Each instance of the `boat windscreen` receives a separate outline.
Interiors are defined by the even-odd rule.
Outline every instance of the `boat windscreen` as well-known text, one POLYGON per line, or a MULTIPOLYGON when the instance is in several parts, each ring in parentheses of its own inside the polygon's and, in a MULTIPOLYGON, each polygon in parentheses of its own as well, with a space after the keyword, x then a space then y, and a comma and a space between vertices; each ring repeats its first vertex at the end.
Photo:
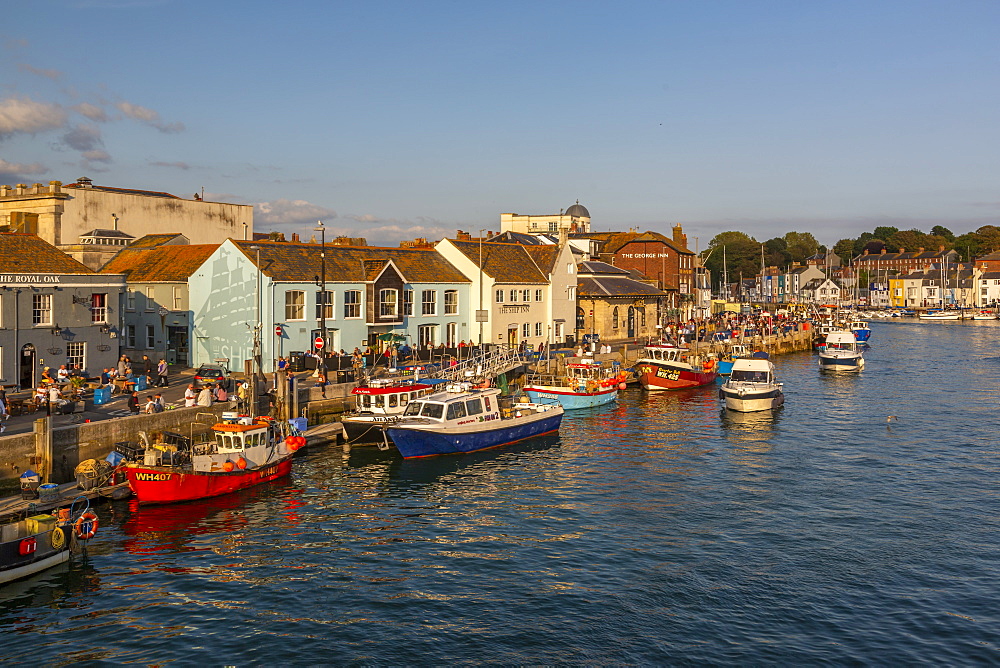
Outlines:
POLYGON ((421 412, 420 411, 421 416, 439 419, 441 418, 444 412, 444 404, 424 402, 421 412))
POLYGON ((412 416, 419 415, 424 402, 411 402, 406 408, 403 414, 407 416, 412 416))

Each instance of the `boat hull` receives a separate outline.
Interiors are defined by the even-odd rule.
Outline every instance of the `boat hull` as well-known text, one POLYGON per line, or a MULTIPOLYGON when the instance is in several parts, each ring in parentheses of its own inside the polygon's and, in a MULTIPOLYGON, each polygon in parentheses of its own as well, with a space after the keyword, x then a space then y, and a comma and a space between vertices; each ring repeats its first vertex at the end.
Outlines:
POLYGON ((860 356, 832 356, 821 352, 819 359, 819 366, 821 370, 849 372, 854 372, 862 370, 864 366, 864 359, 860 356))
POLYGON ((742 394, 724 389, 720 390, 720 397, 724 399, 726 408, 738 412, 755 412, 774 409, 784 404, 784 396, 781 390, 776 388, 765 392, 746 392, 742 394))
POLYGON ((571 409, 590 408, 607 404, 616 400, 618 393, 617 387, 603 388, 594 392, 574 392, 565 387, 541 386, 525 386, 524 391, 532 401, 541 403, 555 399, 567 410, 571 409))
POLYGON ((670 390, 680 390, 703 386, 714 383, 718 374, 714 372, 707 373, 684 367, 658 363, 654 361, 642 360, 637 366, 639 374, 639 380, 643 388, 651 391, 670 390))
POLYGON ((392 422, 398 420, 398 416, 387 416, 374 416, 366 418, 342 418, 342 425, 347 442, 353 445, 382 443, 386 437, 383 427, 392 422))
POLYGON ((128 481, 140 504, 165 504, 189 501, 223 495, 271 481, 289 474, 292 466, 292 456, 288 455, 264 467, 230 472, 204 472, 180 471, 167 467, 129 464, 126 470, 128 481))
POLYGON ((411 427, 388 427, 388 434, 402 456, 407 459, 442 455, 470 453, 506 445, 557 431, 560 427, 563 411, 560 409, 534 415, 518 420, 506 420, 478 423, 472 429, 463 429, 415 426, 411 427))
POLYGON ((855 337, 858 342, 866 342, 870 337, 871 333, 871 329, 854 329, 852 331, 855 337))

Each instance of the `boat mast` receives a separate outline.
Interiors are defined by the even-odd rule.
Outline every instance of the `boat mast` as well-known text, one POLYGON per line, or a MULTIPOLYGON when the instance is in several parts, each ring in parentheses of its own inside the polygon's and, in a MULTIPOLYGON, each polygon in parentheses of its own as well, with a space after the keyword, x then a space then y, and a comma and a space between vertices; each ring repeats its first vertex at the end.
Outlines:
POLYGON ((727 267, 726 252, 726 248, 727 247, 723 246, 723 299, 728 303, 729 294, 728 293, 728 278, 727 267))

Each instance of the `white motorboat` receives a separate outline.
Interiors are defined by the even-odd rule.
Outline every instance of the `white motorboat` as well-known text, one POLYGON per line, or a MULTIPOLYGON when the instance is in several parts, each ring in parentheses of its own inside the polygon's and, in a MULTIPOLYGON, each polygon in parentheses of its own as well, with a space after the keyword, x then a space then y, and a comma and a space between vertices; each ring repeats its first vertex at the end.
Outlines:
POLYGON ((864 368, 864 360, 862 352, 853 333, 845 331, 835 331, 829 333, 826 339, 824 348, 819 354, 819 363, 820 369, 839 371, 857 372, 864 368))
POLYGON ((960 312, 956 311, 940 310, 931 310, 924 313, 919 314, 918 318, 922 320, 960 320, 962 316, 960 312))
POLYGON ((729 379, 720 387, 719 396, 725 403, 726 408, 739 412, 753 412, 767 410, 779 407, 785 402, 781 384, 775 381, 773 363, 765 357, 735 359, 729 379))

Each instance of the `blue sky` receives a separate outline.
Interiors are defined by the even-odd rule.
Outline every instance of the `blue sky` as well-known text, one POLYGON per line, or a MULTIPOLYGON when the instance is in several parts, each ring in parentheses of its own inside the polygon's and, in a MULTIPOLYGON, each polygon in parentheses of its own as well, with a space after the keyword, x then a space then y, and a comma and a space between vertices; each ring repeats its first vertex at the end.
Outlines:
POLYGON ((168 191, 187 198, 204 188, 207 199, 256 204, 256 230, 308 231, 320 218, 331 230, 394 246, 400 240, 498 228, 500 212, 552 214, 578 200, 592 213, 594 229, 651 229, 666 232, 677 222, 701 249, 717 233, 737 228, 762 240, 791 231, 809 231, 827 245, 884 224, 924 230, 940 223, 959 233, 1000 221, 1000 39, 1000 2, 847 1, 523 2, 196 2, 165 0, 36 0, 5 5, 0 31, 0 183, 71 181, 86 174, 97 184, 168 191))

